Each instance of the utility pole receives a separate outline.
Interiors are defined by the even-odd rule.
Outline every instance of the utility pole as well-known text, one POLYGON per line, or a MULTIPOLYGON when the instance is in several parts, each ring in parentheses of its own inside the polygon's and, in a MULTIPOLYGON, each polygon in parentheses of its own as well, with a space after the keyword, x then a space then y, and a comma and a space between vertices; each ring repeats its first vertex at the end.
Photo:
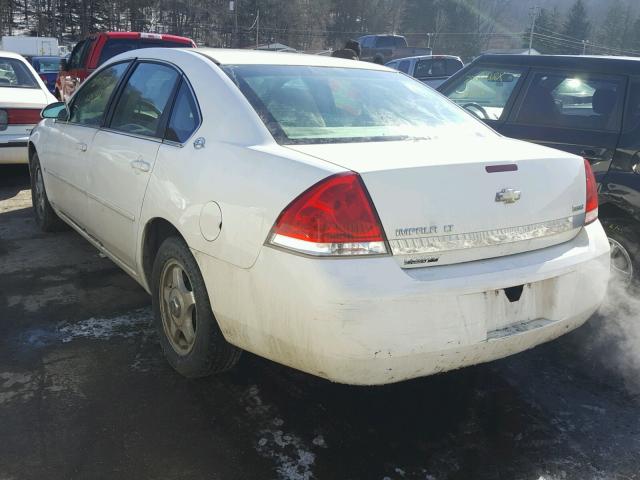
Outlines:
POLYGON ((259 20, 260 22, 259 15, 259 9, 257 10, 256 21, 256 48, 260 47, 259 46, 259 33, 260 25, 259 20))
POLYGON ((588 40, 582 40, 583 47, 582 54, 583 56, 586 55, 586 49, 589 42, 588 40))
POLYGON ((532 51, 533 38, 534 34, 535 27, 535 23, 537 19, 539 8, 538 6, 534 6, 531 10, 532 21, 531 26, 529 39, 529 43, 528 54, 531 55, 532 51))

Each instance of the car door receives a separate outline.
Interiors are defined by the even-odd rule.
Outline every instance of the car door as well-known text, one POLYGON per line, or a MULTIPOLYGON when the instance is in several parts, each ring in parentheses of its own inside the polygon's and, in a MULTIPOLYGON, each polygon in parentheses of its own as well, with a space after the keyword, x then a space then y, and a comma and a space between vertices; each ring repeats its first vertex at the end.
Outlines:
POLYGON ((608 173, 602 182, 600 194, 601 201, 604 205, 602 211, 606 214, 608 210, 606 203, 611 203, 615 208, 611 209, 613 218, 623 216, 618 212, 623 211, 628 216, 640 223, 640 77, 631 77, 629 84, 622 131, 613 161, 608 173))
POLYGON ((56 120, 49 147, 51 151, 47 160, 46 171, 54 180, 52 184, 54 191, 53 196, 59 209, 80 227, 86 230, 87 224, 87 192, 90 169, 90 157, 88 151, 98 130, 102 125, 109 102, 130 63, 122 62, 110 66, 99 72, 86 83, 72 99, 68 107, 68 121, 56 120))
POLYGON ((161 62, 143 61, 137 63, 124 83, 111 111, 107 125, 96 134, 91 149, 88 210, 90 215, 90 226, 96 237, 109 252, 129 270, 134 270, 135 260, 137 226, 144 196, 162 138, 180 74, 173 66, 161 62))
POLYGON ((527 67, 508 65, 498 65, 476 64, 443 86, 440 91, 450 99, 476 116, 498 131, 502 132, 501 128, 504 123, 523 84, 528 71, 527 67))
POLYGON ((530 141, 576 154, 588 159, 591 163, 599 184, 609 169, 618 141, 621 127, 623 107, 627 82, 625 76, 567 70, 551 69, 532 69, 523 92, 505 124, 500 131, 507 136, 530 141))

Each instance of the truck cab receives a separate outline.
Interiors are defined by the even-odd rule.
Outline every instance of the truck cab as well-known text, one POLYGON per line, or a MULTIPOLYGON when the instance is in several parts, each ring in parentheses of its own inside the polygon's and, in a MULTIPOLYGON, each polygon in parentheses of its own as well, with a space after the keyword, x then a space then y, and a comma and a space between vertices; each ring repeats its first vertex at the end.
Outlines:
POLYGON ((62 101, 66 101, 76 89, 95 69, 114 56, 127 51, 136 49, 164 47, 171 48, 190 48, 196 46, 192 39, 173 35, 133 32, 104 32, 90 36, 76 44, 71 53, 68 60, 61 60, 60 69, 56 82, 54 94, 62 101))
POLYGON ((367 35, 363 36, 358 39, 361 49, 361 60, 369 61, 373 61, 376 56, 381 56, 386 63, 394 59, 419 55, 431 55, 432 51, 430 48, 413 47, 409 47, 405 36, 383 34, 385 35, 367 35))

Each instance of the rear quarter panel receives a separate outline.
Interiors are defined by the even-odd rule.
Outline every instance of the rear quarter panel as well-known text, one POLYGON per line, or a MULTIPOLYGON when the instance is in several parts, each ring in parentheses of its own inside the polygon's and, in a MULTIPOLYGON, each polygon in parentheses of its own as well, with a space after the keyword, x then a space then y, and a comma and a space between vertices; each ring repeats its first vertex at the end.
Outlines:
MULTIPOLYGON (((241 268, 248 268, 253 265, 272 226, 282 209, 297 195, 326 176, 344 169, 277 145, 255 112, 232 82, 217 66, 196 53, 163 49, 164 58, 180 66, 191 83, 201 109, 203 121, 200 127, 182 147, 162 144, 148 187, 141 214, 138 246, 143 243, 145 225, 155 218, 164 218, 173 224, 184 237, 190 247, 241 268), (213 241, 207 241, 201 231, 201 222, 212 221, 200 215, 207 202, 216 202, 222 210, 222 227, 220 235, 213 241), (205 148, 196 149, 192 143, 200 136, 206 140, 205 148)), ((142 266, 142 249, 139 247, 138 262, 142 266)))

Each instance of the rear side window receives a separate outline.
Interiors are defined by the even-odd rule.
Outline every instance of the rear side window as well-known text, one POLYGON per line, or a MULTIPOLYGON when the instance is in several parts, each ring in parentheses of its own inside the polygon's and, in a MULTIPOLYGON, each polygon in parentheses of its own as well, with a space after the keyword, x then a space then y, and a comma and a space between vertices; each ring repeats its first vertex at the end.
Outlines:
POLYGON ((615 131, 620 129, 624 83, 622 77, 603 75, 587 75, 574 72, 538 72, 533 75, 526 92, 516 118, 514 122, 533 125, 605 131, 615 131))
POLYGON ((71 102, 69 122, 89 126, 100 127, 102 123, 107 105, 112 94, 130 63, 122 62, 111 66, 101 71, 87 81, 73 97, 71 102))
POLYGON ((444 59, 430 59, 426 60, 421 60, 417 62, 414 74, 414 77, 419 78, 442 77, 446 76, 446 63, 444 59))
POLYGON ((100 56, 99 63, 100 64, 121 53, 136 49, 164 47, 169 48, 187 48, 192 45, 179 42, 158 40, 154 39, 144 39, 134 38, 130 39, 122 38, 110 38, 104 45, 100 56))
POLYGON ((167 129, 165 139, 180 143, 185 143, 198 127, 200 122, 200 117, 196 101, 186 81, 183 81, 178 91, 167 129))
POLYGON ((410 65, 410 61, 408 60, 403 60, 405 61, 400 61, 397 68, 400 71, 404 73, 409 73, 410 65))
POLYGON ((28 68, 22 61, 12 58, 4 58, 0 57, 0 87, 38 88, 38 84, 28 68))
POLYGON ((523 69, 507 67, 477 67, 470 70, 449 87, 445 94, 456 103, 467 109, 484 120, 498 120, 502 118, 505 107, 513 95, 515 88, 523 77, 523 69))
POLYGON ((627 106, 625 109, 624 129, 627 131, 637 129, 640 125, 640 79, 636 78, 631 80, 627 106))
POLYGON ((115 130, 132 134, 156 137, 162 137, 159 133, 162 122, 163 115, 172 96, 179 75, 176 70, 166 65, 151 63, 141 63, 136 66, 135 70, 129 78, 116 105, 110 127, 115 130))
POLYGON ((451 76, 464 67, 463 63, 460 60, 456 59, 446 59, 445 62, 446 74, 447 76, 451 76))

